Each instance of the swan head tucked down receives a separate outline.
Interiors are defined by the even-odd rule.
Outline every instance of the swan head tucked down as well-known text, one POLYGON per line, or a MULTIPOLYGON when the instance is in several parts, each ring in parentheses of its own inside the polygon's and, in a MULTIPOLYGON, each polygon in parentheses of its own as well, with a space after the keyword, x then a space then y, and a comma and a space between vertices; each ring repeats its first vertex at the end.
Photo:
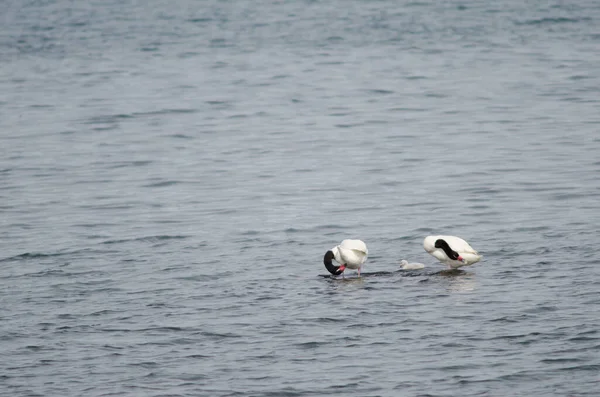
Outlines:
POLYGON ((453 250, 452 249, 448 243, 443 239, 437 239, 434 244, 434 248, 442 249, 447 256, 448 258, 462 262, 464 262, 464 260, 460 255, 459 253, 453 250))
POLYGON ((454 269, 459 267, 471 265, 481 260, 482 256, 475 250, 463 239, 455 236, 427 236, 424 240, 423 245, 424 249, 430 254, 443 263, 454 269))
POLYGON ((331 274, 336 276, 342 274, 346 267, 345 265, 335 266, 332 261, 335 259, 335 254, 334 250, 337 251, 337 247, 332 248, 334 249, 329 250, 325 253, 324 260, 324 264, 326 268, 331 274))
POLYGON ((368 256, 368 250, 365 243, 360 240, 343 240, 339 245, 338 245, 329 250, 325 253, 323 262, 326 268, 331 274, 336 276, 342 274, 346 268, 357 269, 360 276, 361 268, 368 256), (341 265, 338 266, 334 265, 333 260, 341 265))

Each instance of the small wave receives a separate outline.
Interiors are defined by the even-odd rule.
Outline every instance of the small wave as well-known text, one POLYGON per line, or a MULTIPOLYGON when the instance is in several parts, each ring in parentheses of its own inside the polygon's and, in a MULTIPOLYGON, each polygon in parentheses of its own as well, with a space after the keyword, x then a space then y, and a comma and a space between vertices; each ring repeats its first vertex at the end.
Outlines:
POLYGON ((215 332, 205 331, 201 333, 203 336, 215 339, 220 339, 239 338, 243 337, 241 335, 228 332, 223 333, 215 332))
POLYGON ((493 340, 513 340, 527 337, 529 335, 523 334, 516 334, 514 335, 508 335, 496 336, 489 339, 493 340))
POLYGON ((368 92, 368 93, 380 95, 387 95, 394 94, 394 91, 390 90, 380 89, 371 89, 366 91, 368 92))
POLYGON ((554 306, 543 305, 528 309, 527 309, 523 312, 532 314, 536 313, 553 312, 560 310, 557 308, 559 307, 554 306))
POLYGON ((314 320, 318 323, 342 323, 346 322, 346 319, 339 319, 328 317, 321 317, 314 320))
POLYGON ((213 20, 212 18, 202 17, 200 18, 192 18, 187 20, 188 22, 195 23, 202 23, 214 21, 213 20))
POLYGON ((123 161, 112 164, 107 167, 109 169, 117 169, 127 167, 139 167, 148 165, 152 163, 154 161, 150 160, 139 160, 135 161, 123 161))
POLYGON ((328 344, 325 342, 319 342, 311 341, 313 342, 308 342, 300 343, 293 345, 301 349, 309 350, 311 349, 315 349, 319 347, 328 344))
POLYGON ((362 125, 362 123, 356 123, 352 124, 335 124, 335 127, 338 128, 348 128, 357 127, 362 125))
POLYGON ((108 245, 112 244, 118 244, 132 242, 149 242, 154 243, 160 241, 170 240, 177 239, 184 239, 190 237, 183 235, 158 235, 154 236, 147 236, 135 238, 126 239, 112 240, 108 240, 101 243, 108 245))
POLYGON ((569 338, 568 341, 573 342, 582 342, 599 341, 600 339, 600 338, 584 336, 575 336, 577 337, 569 338))
POLYGON ((170 115, 168 114, 185 114, 196 113, 198 109, 184 108, 172 108, 168 109, 162 109, 154 111, 144 112, 135 112, 131 114, 132 117, 145 116, 170 115))
POLYGON ((102 310, 90 313, 89 316, 93 316, 93 317, 105 315, 110 314, 114 314, 121 313, 118 311, 106 309, 105 309, 103 310, 102 310))
POLYGON ((56 257, 73 255, 83 253, 106 253, 105 251, 101 251, 90 249, 80 249, 82 250, 66 251, 61 251, 48 253, 36 252, 27 252, 6 258, 0 259, 0 263, 5 262, 25 260, 56 257))
MULTIPOLYGON (((153 111, 143 112, 136 112, 129 114, 118 114, 93 116, 83 122, 83 124, 92 125, 105 125, 101 128, 113 128, 113 125, 125 120, 133 119, 138 117, 157 116, 175 114, 185 114, 194 113, 198 111, 197 109, 185 108, 168 108, 166 109, 161 109, 153 111)), ((152 49, 144 49, 148 51, 152 49)))
POLYGON ((58 253, 52 253, 48 254, 42 253, 33 253, 28 252, 14 256, 2 259, 0 262, 4 262, 16 260, 30 259, 41 258, 51 257, 63 255, 64 254, 58 253))
MULTIPOLYGON (((287 387, 287 388, 271 391, 266 391, 260 395, 266 397, 302 397, 307 395, 306 391, 302 390, 298 390, 294 388, 287 387)), ((230 397, 241 396, 246 396, 246 393, 241 393, 235 392, 226 396, 230 397)))
POLYGON ((584 360, 577 358, 557 358, 555 359, 546 359, 540 360, 541 363, 548 364, 554 364, 569 363, 580 362, 584 360))
POLYGON ((140 330, 138 331, 173 331, 178 332, 187 330, 186 328, 174 326, 162 326, 160 327, 151 327, 140 330))
POLYGON ((569 77, 570 80, 578 80, 591 79, 592 77, 588 75, 574 75, 569 77))
POLYGON ((547 231, 551 229, 547 226, 538 226, 536 227, 518 227, 513 230, 516 232, 536 232, 547 231))
POLYGON ((177 376, 178 379, 189 382, 196 382, 210 378, 209 376, 202 374, 181 374, 177 376))
MULTIPOLYGON (((52 276, 69 277, 77 275, 79 275, 82 273, 78 273, 66 272, 62 270, 58 269, 49 269, 51 270, 46 270, 38 272, 30 273, 23 274, 22 276, 31 277, 45 277, 52 276)), ((94 273, 92 272, 83 272, 83 274, 90 273, 94 273)))
POLYGON ((159 187, 167 187, 181 183, 181 182, 173 180, 168 180, 170 181, 164 181, 148 184, 141 186, 144 187, 152 188, 159 187))
POLYGON ((507 317, 508 316, 504 316, 502 317, 496 318, 488 321, 492 322, 511 323, 518 323, 519 321, 515 319, 507 317))
MULTIPOLYGON (((386 111, 391 112, 423 112, 431 110, 427 108, 404 107, 393 107, 391 108, 387 108, 386 111)), ((417 135, 403 134, 397 134, 386 137, 388 139, 412 139, 417 138, 417 135)))
POLYGON ((135 367, 150 368, 155 368, 159 366, 159 365, 157 362, 153 361, 145 361, 143 362, 137 362, 129 364, 129 366, 135 367))
POLYGON ((233 47, 233 45, 232 43, 228 43, 226 39, 222 38, 216 38, 210 40, 209 45, 211 48, 220 48, 233 47))
POLYGON ((590 365, 583 365, 568 367, 558 369, 561 371, 592 371, 596 372, 600 371, 600 365, 588 364, 590 365))
POLYGON ((108 124, 117 122, 121 120, 134 118, 132 117, 134 116, 127 114, 117 114, 113 115, 108 115, 96 116, 89 118, 86 122, 85 120, 84 124, 108 124))
POLYGON ((197 354, 193 354, 191 355, 185 356, 185 358, 200 359, 209 359, 214 357, 210 355, 197 354))
POLYGON ((572 23, 576 23, 584 21, 589 21, 592 19, 588 17, 576 18, 557 17, 555 18, 548 17, 546 18, 533 19, 524 21, 518 21, 514 23, 517 25, 542 25, 557 24, 572 23))
POLYGON ((333 385, 327 388, 329 389, 338 390, 340 389, 357 388, 359 385, 360 384, 353 382, 344 384, 337 385, 333 385))

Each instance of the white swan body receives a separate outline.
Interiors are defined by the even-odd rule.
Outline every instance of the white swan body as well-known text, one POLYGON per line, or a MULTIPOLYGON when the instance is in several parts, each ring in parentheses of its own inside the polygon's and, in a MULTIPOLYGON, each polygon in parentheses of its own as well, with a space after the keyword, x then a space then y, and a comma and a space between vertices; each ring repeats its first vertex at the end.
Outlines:
POLYGON ((449 266, 449 268, 454 269, 465 266, 469 266, 481 260, 482 256, 475 250, 464 240, 455 236, 447 236, 439 235, 437 236, 427 236, 424 240, 423 245, 425 250, 441 262, 449 266))
POLYGON ((326 267, 332 274, 337 275, 341 274, 346 268, 357 269, 360 276, 360 271, 368 256, 368 250, 366 244, 360 240, 345 239, 338 245, 326 252, 324 259, 324 263, 326 267), (337 267, 333 265, 331 261, 333 259, 342 266, 337 267))
POLYGON ((400 263, 402 269, 405 270, 415 270, 422 269, 426 266, 424 264, 420 263, 409 263, 408 261, 404 260, 403 259, 400 263))
POLYGON ((360 240, 351 240, 347 239, 342 241, 341 244, 333 248, 332 249, 336 261, 341 264, 345 264, 347 268, 353 269, 357 269, 361 267, 367 259, 368 251, 366 244, 360 240))

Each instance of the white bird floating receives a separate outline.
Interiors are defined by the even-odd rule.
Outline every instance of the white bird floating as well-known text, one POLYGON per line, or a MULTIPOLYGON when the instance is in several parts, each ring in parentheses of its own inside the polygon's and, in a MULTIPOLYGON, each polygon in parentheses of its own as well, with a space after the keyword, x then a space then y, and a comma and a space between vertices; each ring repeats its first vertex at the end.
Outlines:
POLYGON ((366 244, 360 240, 355 240, 347 239, 342 241, 339 245, 327 251, 324 257, 324 265, 331 274, 336 275, 342 274, 346 268, 353 269, 357 269, 359 277, 363 265, 367 259, 368 251, 366 244), (340 266, 333 265, 332 260, 334 260, 340 264, 340 266))
POLYGON ((415 270, 422 269, 426 266, 424 264, 420 263, 409 263, 408 261, 404 260, 403 259, 400 263, 402 269, 405 270, 415 270))
POLYGON ((447 265, 451 269, 455 269, 464 266, 469 266, 481 260, 482 256, 475 250, 464 240, 455 236, 443 236, 427 236, 424 240, 423 245, 425 250, 441 262, 447 265))

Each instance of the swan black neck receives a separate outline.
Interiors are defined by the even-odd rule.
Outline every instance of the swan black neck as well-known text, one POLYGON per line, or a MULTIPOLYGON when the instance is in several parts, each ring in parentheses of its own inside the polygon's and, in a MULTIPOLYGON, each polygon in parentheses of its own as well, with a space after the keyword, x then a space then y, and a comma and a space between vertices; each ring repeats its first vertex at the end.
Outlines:
POLYGON ((442 239, 438 239, 435 243, 435 248, 441 248, 446 254, 449 258, 453 260, 457 260, 459 256, 457 252, 452 250, 449 245, 446 241, 442 239))
POLYGON ((324 264, 327 270, 333 275, 339 275, 343 272, 340 271, 338 266, 334 266, 332 262, 334 258, 334 253, 330 250, 328 251, 327 251, 324 257, 324 264))

